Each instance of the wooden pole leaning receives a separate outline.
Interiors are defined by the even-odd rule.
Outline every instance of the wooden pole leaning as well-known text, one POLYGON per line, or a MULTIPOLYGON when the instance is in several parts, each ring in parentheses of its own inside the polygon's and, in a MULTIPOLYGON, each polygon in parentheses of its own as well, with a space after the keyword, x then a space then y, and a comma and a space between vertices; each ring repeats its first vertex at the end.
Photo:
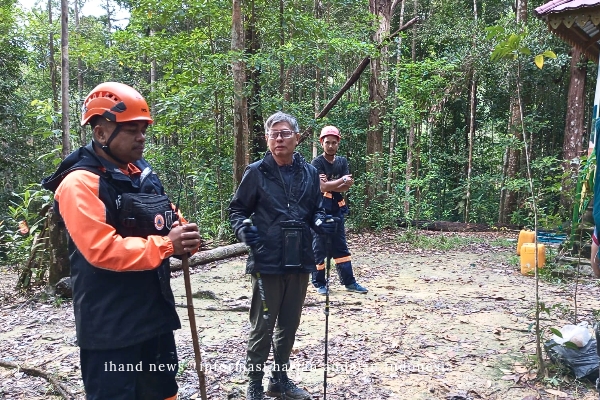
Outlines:
POLYGON ((205 375, 201 355, 195 317, 195 311, 194 309, 190 275, 189 268, 189 257, 187 253, 182 256, 182 263, 187 303, 187 308, 193 345, 197 373, 199 380, 199 385, 200 395, 202 400, 207 400, 206 383, 205 375))

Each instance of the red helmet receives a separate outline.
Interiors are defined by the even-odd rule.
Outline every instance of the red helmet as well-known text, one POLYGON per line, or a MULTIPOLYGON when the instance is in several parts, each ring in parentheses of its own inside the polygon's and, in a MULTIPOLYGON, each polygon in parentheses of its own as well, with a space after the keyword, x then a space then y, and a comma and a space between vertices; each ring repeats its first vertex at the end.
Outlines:
POLYGON ((93 116, 101 116, 111 121, 119 123, 130 121, 146 121, 150 124, 153 123, 147 103, 143 97, 138 91, 127 85, 115 82, 106 82, 98 85, 90 92, 83 103, 81 125, 86 125, 93 116))
POLYGON ((322 142, 324 137, 329 136, 335 136, 340 140, 341 140, 341 136, 338 129, 334 126, 326 126, 322 128, 319 139, 321 143, 322 142))

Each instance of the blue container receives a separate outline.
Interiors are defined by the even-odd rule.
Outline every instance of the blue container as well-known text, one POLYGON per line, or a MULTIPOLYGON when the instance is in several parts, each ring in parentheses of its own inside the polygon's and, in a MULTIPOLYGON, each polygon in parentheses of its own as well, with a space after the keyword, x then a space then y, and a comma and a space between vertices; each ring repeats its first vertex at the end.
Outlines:
POLYGON ((558 233, 550 231, 538 230, 537 240, 539 243, 558 244, 562 243, 567 239, 567 235, 563 233, 558 233))

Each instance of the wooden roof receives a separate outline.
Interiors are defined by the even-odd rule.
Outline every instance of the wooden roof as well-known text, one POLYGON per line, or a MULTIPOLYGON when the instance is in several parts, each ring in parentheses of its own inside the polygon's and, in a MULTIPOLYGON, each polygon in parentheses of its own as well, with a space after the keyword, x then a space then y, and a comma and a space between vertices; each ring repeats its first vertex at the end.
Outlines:
POLYGON ((600 31, 597 26, 600 24, 600 0, 553 0, 535 9, 534 14, 547 22, 549 30, 571 45, 580 48, 588 58, 597 63, 599 62, 600 48, 598 41, 600 38, 600 31))

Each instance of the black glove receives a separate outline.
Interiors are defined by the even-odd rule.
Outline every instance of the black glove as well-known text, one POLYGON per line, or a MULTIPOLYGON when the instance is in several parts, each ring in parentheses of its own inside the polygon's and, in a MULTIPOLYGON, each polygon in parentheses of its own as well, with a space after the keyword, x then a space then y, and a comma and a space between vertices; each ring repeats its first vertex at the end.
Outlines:
POLYGON ((318 234, 325 235, 332 235, 336 233, 337 229, 337 221, 330 215, 326 215, 324 220, 319 219, 315 223, 315 230, 318 234))
POLYGON ((257 244, 260 238, 258 232, 257 226, 248 226, 244 225, 239 231, 240 240, 249 246, 253 246, 257 244))

